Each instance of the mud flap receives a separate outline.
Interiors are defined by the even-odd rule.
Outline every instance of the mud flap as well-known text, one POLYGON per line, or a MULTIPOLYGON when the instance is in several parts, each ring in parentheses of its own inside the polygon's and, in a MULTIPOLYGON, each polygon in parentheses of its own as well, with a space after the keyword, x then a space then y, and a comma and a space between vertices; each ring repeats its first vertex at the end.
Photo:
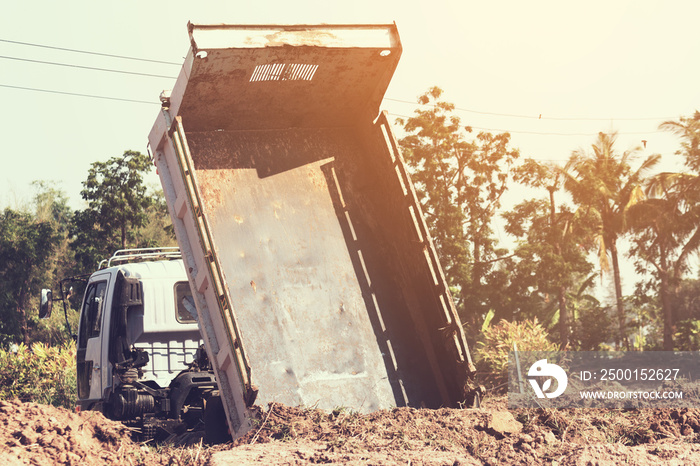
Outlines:
POLYGON ((224 443, 232 439, 229 429, 222 401, 218 391, 214 391, 212 395, 206 402, 204 413, 204 423, 205 429, 204 442, 210 445, 224 443))

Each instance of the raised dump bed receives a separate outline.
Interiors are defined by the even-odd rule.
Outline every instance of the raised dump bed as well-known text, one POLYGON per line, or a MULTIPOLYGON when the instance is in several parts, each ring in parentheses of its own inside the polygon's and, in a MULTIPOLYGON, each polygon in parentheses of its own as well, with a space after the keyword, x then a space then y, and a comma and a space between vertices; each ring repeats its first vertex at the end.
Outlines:
POLYGON ((237 435, 248 429, 248 406, 276 402, 332 409, 341 406, 361 411, 400 406, 431 407, 456 406, 470 399, 469 382, 473 369, 466 341, 411 182, 385 114, 378 109, 402 50, 395 25, 347 26, 189 26, 191 48, 172 94, 162 96, 163 105, 149 138, 197 306, 200 328, 216 371, 232 434, 237 435))

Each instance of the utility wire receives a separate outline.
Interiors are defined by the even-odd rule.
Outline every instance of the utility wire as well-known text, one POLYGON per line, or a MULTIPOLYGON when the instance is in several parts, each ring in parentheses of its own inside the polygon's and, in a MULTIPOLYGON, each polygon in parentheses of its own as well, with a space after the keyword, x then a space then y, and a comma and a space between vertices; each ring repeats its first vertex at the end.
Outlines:
MULTIPOLYGON (((645 117, 641 118, 584 118, 562 117, 548 117, 480 111, 455 106, 455 110, 465 112, 477 114, 504 117, 566 121, 615 121, 672 120, 668 117, 660 118, 645 117)), ((176 76, 169 76, 121 70, 83 66, 65 63, 44 61, 8 56, 0 56, 0 59, 13 60, 48 65, 115 73, 167 79, 176 79, 176 76)), ((88 54, 115 58, 174 65, 179 65, 178 63, 103 53, 15 41, 0 38, 1 42, 88 54)), ((46 89, 42 89, 0 84, 1 87, 41 92, 120 101, 149 104, 155 104, 155 102, 144 101, 105 96, 83 94, 46 89)), ((524 134, 554 136, 596 136, 591 133, 567 133, 507 130, 479 127, 471 127, 477 130, 499 132, 507 132, 515 134, 524 134)), ((383 100, 401 103, 424 106, 435 106, 432 104, 422 104, 405 100, 386 97, 383 100)), ((645 132, 627 132, 618 134, 637 135, 643 135, 659 131, 645 132)), ((405 118, 410 118, 409 116, 391 113, 390 115, 405 118)))
MULTIPOLYGON (((473 129, 482 130, 482 131, 499 132, 503 133, 506 132, 516 134, 528 134, 532 135, 555 136, 592 136, 594 137, 598 135, 598 132, 594 133, 570 133, 548 132, 522 131, 508 130, 496 129, 477 127, 472 126, 473 129)), ((622 135, 646 135, 652 133, 660 133, 663 131, 657 130, 652 131, 638 132, 617 132, 617 134, 622 135)))
MULTIPOLYGON (((549 136, 597 136, 598 132, 594 133, 571 133, 549 132, 524 131, 489 128, 466 125, 473 129, 484 131, 503 133, 507 132, 513 134, 525 134, 549 136)), ((661 133, 661 130, 653 130, 655 131, 633 132, 619 132, 616 134, 625 135, 646 135, 652 133, 661 133)), ((409 116, 388 112, 389 115, 402 118, 413 118, 409 116)))
MULTIPOLYGON (((619 121, 646 121, 671 120, 676 117, 650 117, 628 118, 604 118, 598 117, 594 118, 576 117, 549 117, 540 115, 538 116, 517 114, 499 113, 473 110, 465 108, 455 107, 455 110, 471 113, 483 115, 529 119, 540 120, 569 121, 608 121, 612 120, 619 121)), ((385 97, 383 100, 422 106, 430 106, 434 107, 436 105, 430 104, 422 104, 405 100, 391 98, 385 97)))
POLYGON ((161 105, 160 102, 147 101, 114 97, 68 92, 47 89, 43 89, 10 85, 0 84, 0 87, 5 88, 41 92, 55 94, 74 96, 90 98, 128 102, 155 105, 161 105))
POLYGON ((63 63, 28 59, 16 57, 4 56, 0 56, 0 59, 5 59, 26 62, 59 66, 91 70, 124 74, 152 77, 170 79, 175 79, 175 76, 169 76, 127 71, 111 69, 92 67, 63 63))
MULTIPOLYGON (((0 88, 5 88, 30 91, 41 92, 61 95, 65 95, 89 98, 127 102, 154 105, 161 105, 157 102, 97 95, 70 92, 46 89, 0 84, 0 88)), ((508 130, 470 126, 474 129, 484 131, 504 133, 507 132, 513 134, 527 134, 549 136, 596 136, 598 133, 569 133, 547 132, 520 131, 514 130, 508 130)), ((626 132, 617 134, 630 135, 643 135, 656 132, 662 132, 657 130, 649 132, 626 132)), ((411 118, 407 116, 388 112, 388 114, 395 117, 411 118)))
MULTIPOLYGON (((96 95, 61 91, 55 90, 0 84, 0 88, 5 88, 41 92, 61 95, 65 95, 90 98, 137 103, 153 105, 160 105, 159 102, 148 101, 96 95)), ((515 130, 506 130, 471 126, 474 129, 485 131, 504 133, 506 132, 514 134, 528 134, 550 136, 594 136, 598 133, 567 133, 519 131, 515 130)), ((626 132, 617 134, 636 135, 641 135, 648 134, 651 132, 626 132)), ((395 117, 408 118, 407 116, 388 112, 388 114, 395 117)), ((652 131, 656 133, 661 131, 652 131)))
MULTIPOLYGON (((620 118, 582 117, 555 117, 527 115, 481 111, 460 107, 455 107, 455 110, 482 115, 527 119, 559 121, 647 121, 672 120, 676 117, 654 117, 620 118)), ((5 39, 0 39, 0 42, 78 53, 137 61, 173 65, 181 66, 180 63, 135 57, 82 50, 17 41, 5 39)), ((175 79, 176 77, 126 71, 91 67, 54 62, 50 62, 20 58, 16 57, 0 56, 0 58, 44 64, 118 73, 171 79, 175 79)), ((412 101, 385 97, 383 100, 414 105, 429 106, 435 106, 431 104, 422 104, 412 101)), ((580 135, 578 134, 565 134, 568 135, 580 135)), ((541 134, 533 132, 532 134, 541 134)))
MULTIPOLYGON (((476 114, 493 116, 528 119, 535 119, 559 121, 608 121, 612 120, 621 121, 643 121, 672 120, 677 117, 654 117, 620 118, 582 117, 554 117, 504 113, 481 111, 460 107, 455 107, 455 110, 476 114)), ((0 42, 57 50, 100 56, 123 59, 146 62, 163 64, 181 66, 181 63, 127 56, 52 46, 4 39, 0 39, 0 42)), ((123 71, 84 67, 79 68, 96 69, 102 71, 141 75, 166 78, 166 76, 143 74, 123 71)), ((414 105, 422 105, 416 102, 407 100, 385 97, 384 100, 414 105)), ((33 62, 64 66, 79 66, 60 63, 33 61, 33 62)), ((1 58, 30 61, 34 60, 29 60, 10 57, 0 57, 1 58)))
POLYGON ((10 40, 4 39, 0 39, 0 42, 10 43, 27 46, 58 50, 71 52, 108 57, 115 58, 138 61, 171 65, 181 66, 181 63, 172 62, 150 59, 111 54, 89 51, 66 48, 46 45, 31 43, 10 40))

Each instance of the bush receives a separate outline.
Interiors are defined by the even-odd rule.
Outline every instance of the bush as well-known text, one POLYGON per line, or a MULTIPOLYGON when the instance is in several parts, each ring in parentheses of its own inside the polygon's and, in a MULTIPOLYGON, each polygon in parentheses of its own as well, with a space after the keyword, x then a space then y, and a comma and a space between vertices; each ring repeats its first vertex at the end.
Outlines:
POLYGON ((595 306, 579 309, 574 328, 571 337, 571 347, 568 349, 575 349, 579 351, 604 351, 609 347, 606 342, 614 341, 616 337, 617 321, 610 315, 609 310, 603 307, 595 306))
MULTIPOLYGON (((63 310, 59 305, 60 301, 54 302, 54 311, 49 319, 40 319, 38 315, 34 315, 29 318, 30 324, 30 343, 37 342, 41 342, 51 346, 61 346, 71 342, 71 335, 68 331, 66 320, 63 310)), ((68 311, 68 321, 72 333, 77 333, 79 318, 79 313, 70 309, 68 311)))
POLYGON ((29 347, 22 344, 8 350, 0 349, 0 400, 17 398, 25 402, 29 401, 73 409, 77 401, 76 386, 76 373, 75 364, 76 350, 74 342, 68 342, 60 346, 48 346, 42 343, 36 343, 29 347))
POLYGON ((696 351, 700 349, 700 320, 688 319, 687 320, 683 320, 676 323, 676 332, 674 335, 675 349, 681 351, 696 351))
POLYGON ((558 345, 549 341, 547 331, 535 319, 518 322, 509 322, 502 319, 497 325, 483 327, 481 339, 477 344, 476 354, 478 375, 480 382, 497 391, 505 391, 505 387, 508 377, 508 355, 513 349, 513 343, 517 345, 518 351, 558 351, 558 345))

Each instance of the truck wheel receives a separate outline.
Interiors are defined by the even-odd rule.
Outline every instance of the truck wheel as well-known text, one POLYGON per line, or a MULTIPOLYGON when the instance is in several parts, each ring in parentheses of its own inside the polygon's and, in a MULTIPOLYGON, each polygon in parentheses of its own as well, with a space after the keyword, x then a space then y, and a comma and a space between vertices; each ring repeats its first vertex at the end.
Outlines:
POLYGON ((229 432, 226 415, 221 398, 218 394, 210 397, 206 402, 204 413, 205 434, 204 439, 207 444, 215 444, 224 443, 232 439, 229 432))

